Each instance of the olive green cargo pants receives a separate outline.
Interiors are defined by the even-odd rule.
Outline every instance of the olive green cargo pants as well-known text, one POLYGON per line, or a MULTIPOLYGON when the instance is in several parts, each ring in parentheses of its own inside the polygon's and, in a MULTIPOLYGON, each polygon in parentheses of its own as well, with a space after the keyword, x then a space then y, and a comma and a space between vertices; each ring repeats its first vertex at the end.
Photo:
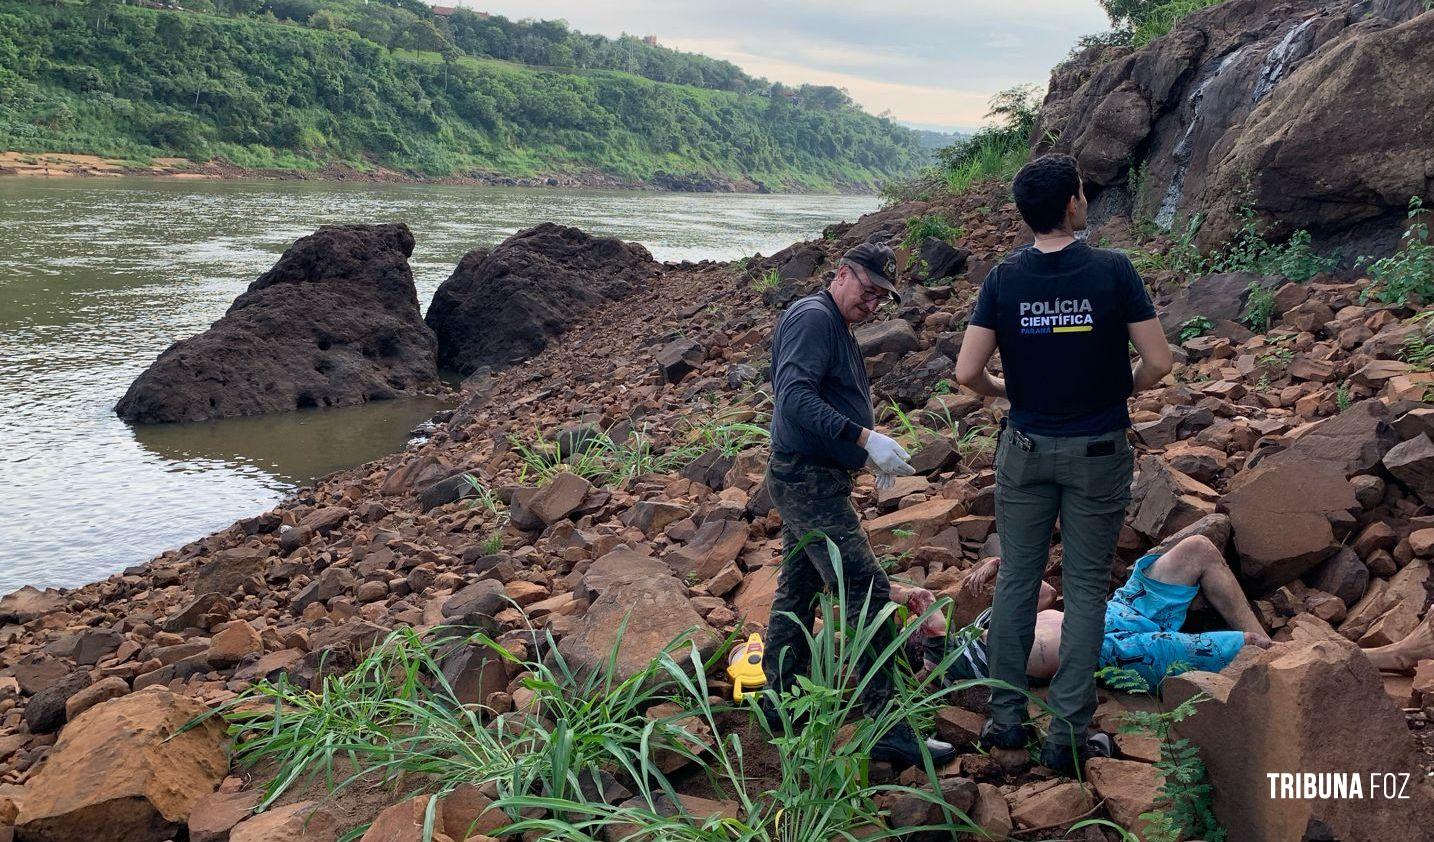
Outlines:
MULTIPOLYGON (((1062 551, 1062 590, 1065 610, 1058 655, 1059 667, 1048 688, 1047 701, 1058 715, 1052 721, 1047 739, 1083 741, 1096 705, 1095 673, 1099 659, 1112 560, 1130 494, 1134 455, 1124 429, 1096 436, 1054 437, 1026 434, 1031 450, 1018 445, 1019 434, 1009 427, 1001 432, 996 460, 996 517, 1002 552, 988 636, 990 675, 1024 691, 1028 688, 1027 663, 1033 643, 1039 591, 1048 561, 1053 529, 1059 517, 1062 551)), ((1019 724, 1027 719, 1027 697, 1014 690, 996 689, 992 691, 991 714, 998 727, 1019 724)))

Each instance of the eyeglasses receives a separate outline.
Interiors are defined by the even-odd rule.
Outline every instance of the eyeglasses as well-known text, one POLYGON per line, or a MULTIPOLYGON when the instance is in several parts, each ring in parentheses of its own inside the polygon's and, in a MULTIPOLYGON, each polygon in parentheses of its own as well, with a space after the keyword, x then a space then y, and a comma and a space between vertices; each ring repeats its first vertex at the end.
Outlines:
POLYGON ((889 297, 889 290, 868 283, 865 277, 866 270, 849 261, 844 263, 857 279, 861 290, 861 300, 866 301, 872 301, 889 297))

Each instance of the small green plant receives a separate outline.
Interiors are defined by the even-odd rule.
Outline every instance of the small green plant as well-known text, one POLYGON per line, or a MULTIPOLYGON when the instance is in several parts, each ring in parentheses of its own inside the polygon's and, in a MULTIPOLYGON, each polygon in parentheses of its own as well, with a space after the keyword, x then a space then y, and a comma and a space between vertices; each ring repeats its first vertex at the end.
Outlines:
POLYGON ((777 288, 781 285, 782 279, 779 271, 775 268, 771 268, 761 275, 753 279, 751 283, 752 289, 758 292, 765 292, 773 290, 777 288))
POLYGON ((1275 308, 1274 295, 1270 288, 1258 282, 1251 282, 1247 288, 1245 309, 1242 319, 1243 323, 1253 331, 1263 333, 1269 331, 1275 308))
POLYGON ((965 229, 952 223, 943 213, 933 212, 919 216, 911 217, 906 220, 907 233, 900 246, 914 252, 918 250, 927 239, 932 237, 949 243, 965 235, 965 229))
POLYGON ((1346 411, 1352 404, 1351 390, 1348 382, 1341 382, 1336 390, 1335 397, 1337 407, 1340 412, 1346 411))
POLYGON ((503 547, 503 537, 500 530, 494 530, 479 545, 484 555, 494 555, 502 551, 503 547))
MULTIPOLYGON (((1147 822, 1146 842, 1178 842, 1183 839, 1199 839, 1223 842, 1227 833, 1220 825, 1211 808, 1212 789, 1196 747, 1186 738, 1174 739, 1173 730, 1177 724, 1194 715, 1198 704, 1208 700, 1206 694, 1198 693, 1170 710, 1126 712, 1120 730, 1124 733, 1144 733, 1159 740, 1161 757, 1155 765, 1163 776, 1157 810, 1141 814, 1140 818, 1147 822)), ((1097 678, 1120 691, 1149 693, 1151 689, 1145 679, 1133 670, 1116 667, 1106 667, 1096 671, 1097 678)), ((1173 675, 1190 670, 1190 664, 1177 662, 1170 665, 1166 674, 1173 675)))
MULTIPOLYGON (((1427 371, 1434 367, 1434 341, 1429 334, 1428 329, 1407 339, 1398 352, 1398 356, 1418 371, 1427 371)), ((1409 324, 1420 324, 1434 317, 1434 310, 1427 310, 1420 313, 1409 320, 1409 324)))
POLYGON ((505 513, 503 505, 496 495, 477 478, 470 473, 464 473, 463 478, 473 493, 473 506, 483 508, 495 516, 502 517, 505 513))
POLYGON ((956 447, 965 459, 975 455, 994 453, 996 444, 996 433, 989 425, 980 425, 971 428, 957 438, 956 447))
POLYGON ((941 379, 933 386, 932 393, 939 395, 946 395, 953 393, 953 383, 948 379, 941 379))
POLYGON ((1286 366, 1293 360, 1294 354, 1293 348, 1274 348, 1257 357, 1257 364, 1266 368, 1281 369, 1286 366))
POLYGON ((1178 339, 1181 344, 1193 338, 1205 335, 1214 329, 1214 323, 1206 317, 1197 315, 1188 319, 1180 325, 1178 339))
POLYGON ((1266 240, 1260 230, 1256 211, 1250 205, 1243 205, 1236 212, 1242 224, 1232 240, 1205 261, 1205 271, 1210 273, 1231 272, 1249 272, 1262 275, 1281 275, 1297 282, 1303 282, 1321 271, 1331 271, 1339 265, 1340 259, 1338 251, 1328 256, 1319 255, 1312 249, 1312 237, 1307 230, 1296 231, 1285 243, 1272 243, 1266 240))
POLYGON ((1418 196, 1410 198, 1407 226, 1396 254, 1375 261, 1370 257, 1361 257, 1357 263, 1368 266, 1367 272, 1372 282, 1361 294, 1361 302, 1372 298, 1383 303, 1411 304, 1416 297, 1422 303, 1427 304, 1434 300, 1434 244, 1430 244, 1427 210, 1418 196))

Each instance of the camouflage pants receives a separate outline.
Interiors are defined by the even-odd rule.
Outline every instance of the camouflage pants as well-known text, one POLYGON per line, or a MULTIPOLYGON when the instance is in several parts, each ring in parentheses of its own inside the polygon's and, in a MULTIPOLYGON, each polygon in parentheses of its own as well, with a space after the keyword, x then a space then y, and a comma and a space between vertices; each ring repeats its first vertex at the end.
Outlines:
MULTIPOLYGON (((764 663, 769 687, 780 692, 810 668, 811 653, 801 628, 811 629, 821 590, 837 593, 838 582, 825 541, 813 540, 794 555, 801 538, 811 532, 823 532, 839 548, 846 600, 843 610, 848 625, 859 621, 864 604, 868 615, 875 616, 889 599, 890 586, 861 527, 859 517, 851 501, 852 477, 848 471, 773 455, 765 478, 773 500, 783 520, 783 561, 772 606, 764 663)), ((868 715, 878 712, 892 693, 891 667, 889 663, 871 677, 861 701, 868 715)), ((893 640, 890 622, 883 624, 872 642, 878 653, 893 640)), ((870 671, 870 653, 859 664, 864 673, 870 671)))

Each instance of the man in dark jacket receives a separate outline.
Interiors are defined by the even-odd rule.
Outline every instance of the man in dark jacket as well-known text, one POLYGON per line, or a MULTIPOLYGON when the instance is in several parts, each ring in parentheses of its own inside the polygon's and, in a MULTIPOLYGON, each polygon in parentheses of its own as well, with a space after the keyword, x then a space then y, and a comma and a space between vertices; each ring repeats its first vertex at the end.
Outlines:
MULTIPOLYGON (((772 608, 764 663, 771 689, 782 692, 809 666, 811 654, 801 629, 813 625, 818 592, 843 585, 847 599, 843 608, 848 623, 875 616, 889 599, 890 585, 867 540, 850 497, 854 471, 868 464, 884 477, 912 474, 906 451, 891 438, 873 430, 874 419, 865 364, 850 327, 872 316, 887 297, 900 300, 890 279, 895 273, 894 255, 888 247, 864 243, 846 252, 828 288, 794 302, 781 317, 772 340, 772 375, 775 397, 767 486, 783 521, 784 559, 772 608), (835 543, 841 554, 840 583, 823 541, 814 541, 797 551, 802 537, 818 531, 835 543)), ((921 749, 913 729, 903 724, 885 734, 872 756, 906 765, 921 763, 921 749)), ((880 712, 891 697, 892 681, 889 664, 871 674, 861 703, 869 716, 880 712)), ((928 740, 927 747, 938 764, 955 755, 950 745, 928 740)), ((881 652, 892 640, 889 628, 880 630, 872 647, 881 652)))
POLYGON ((1042 753, 1043 764, 1069 774, 1086 755, 1109 753, 1109 739, 1089 740, 1086 732, 1096 705, 1095 673, 1102 644, 1111 561, 1129 500, 1134 455, 1125 433, 1130 424, 1127 402, 1132 393, 1153 387, 1172 367, 1171 352, 1141 278, 1123 252, 1092 247, 1074 235, 1085 226, 1087 206, 1076 161, 1068 155, 1047 155, 1024 166, 1012 184, 1017 208, 1034 233, 1034 243, 1017 250, 989 273, 982 285, 957 361, 957 381, 983 395, 1008 398, 1012 407, 997 443, 995 513, 1004 558, 997 580, 989 634, 991 676, 1017 689, 992 689, 991 718, 981 738, 988 745, 1015 748, 1026 743, 1026 670, 1035 632, 1038 598, 1056 519, 1060 521, 1064 610, 1057 670, 1046 698, 1055 712, 1042 753), (999 347, 1005 379, 992 378, 985 365, 999 347), (1132 343, 1140 358, 1132 370, 1129 348, 1132 343))

